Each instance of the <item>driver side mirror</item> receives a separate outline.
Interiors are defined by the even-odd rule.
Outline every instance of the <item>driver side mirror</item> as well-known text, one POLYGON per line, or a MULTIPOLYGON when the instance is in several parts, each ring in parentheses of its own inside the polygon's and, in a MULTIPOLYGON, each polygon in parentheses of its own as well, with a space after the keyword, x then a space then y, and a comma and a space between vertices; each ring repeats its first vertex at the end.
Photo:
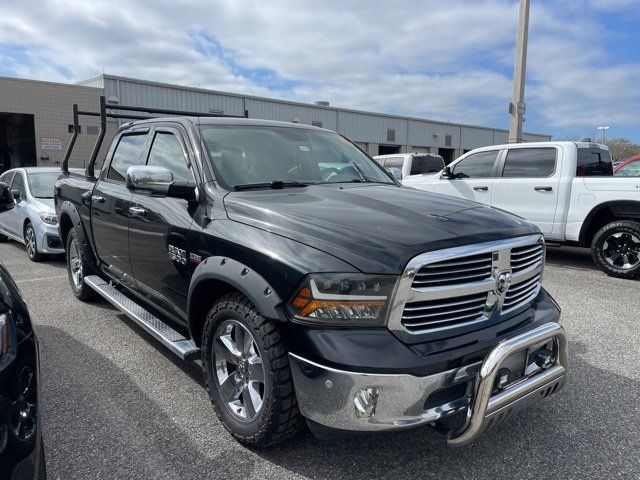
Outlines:
POLYGON ((389 167, 385 169, 394 177, 392 178, 396 179, 398 181, 402 180, 403 175, 402 174, 402 170, 396 167, 389 167))
POLYGON ((127 168, 125 183, 127 188, 133 190, 142 190, 148 192, 153 196, 166 197, 173 182, 173 174, 167 169, 163 167, 141 165, 137 166, 131 166, 127 168))
POLYGON ((456 177, 456 176, 452 171, 450 166, 446 166, 444 169, 443 174, 443 176, 449 179, 455 179, 456 177))
POLYGON ((15 207, 15 203, 14 198, 11 191, 9 187, 6 183, 0 182, 0 213, 8 211, 15 207))

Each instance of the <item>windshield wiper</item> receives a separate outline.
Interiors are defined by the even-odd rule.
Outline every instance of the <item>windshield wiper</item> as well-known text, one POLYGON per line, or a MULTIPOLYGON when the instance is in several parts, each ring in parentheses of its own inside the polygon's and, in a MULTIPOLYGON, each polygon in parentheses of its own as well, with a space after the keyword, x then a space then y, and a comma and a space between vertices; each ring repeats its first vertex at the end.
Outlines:
POLYGON ((233 187, 235 191, 245 190, 252 189, 269 188, 274 189, 280 189, 292 187, 307 187, 313 183, 308 183, 296 181, 291 181, 275 180, 270 182, 265 182, 245 184, 238 184, 233 187))

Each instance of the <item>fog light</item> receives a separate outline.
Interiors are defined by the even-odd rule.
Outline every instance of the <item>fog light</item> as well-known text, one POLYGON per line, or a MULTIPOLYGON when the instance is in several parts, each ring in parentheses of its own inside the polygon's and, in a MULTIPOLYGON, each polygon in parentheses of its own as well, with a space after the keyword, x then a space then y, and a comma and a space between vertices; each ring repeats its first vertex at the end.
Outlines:
POLYGON ((547 369, 552 366, 555 361, 555 357, 552 351, 547 349, 543 349, 536 353, 535 359, 535 363, 543 370, 547 369))
POLYGON ((504 389, 508 384, 509 382, 510 370, 507 368, 502 367, 497 373, 496 378, 496 388, 500 390, 504 389))
POLYGON ((375 388, 368 388, 359 391, 354 398, 354 408, 356 417, 361 418, 374 418, 378 395, 378 390, 375 388))

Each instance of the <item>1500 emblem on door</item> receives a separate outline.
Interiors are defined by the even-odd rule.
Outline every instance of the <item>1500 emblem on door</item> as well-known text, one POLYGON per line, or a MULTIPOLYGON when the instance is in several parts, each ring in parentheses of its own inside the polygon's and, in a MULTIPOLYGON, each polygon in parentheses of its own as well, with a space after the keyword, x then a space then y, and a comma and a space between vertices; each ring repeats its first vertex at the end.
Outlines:
POLYGON ((179 263, 186 266, 187 259, 186 250, 170 245, 168 247, 169 255, 170 259, 175 262, 179 263))

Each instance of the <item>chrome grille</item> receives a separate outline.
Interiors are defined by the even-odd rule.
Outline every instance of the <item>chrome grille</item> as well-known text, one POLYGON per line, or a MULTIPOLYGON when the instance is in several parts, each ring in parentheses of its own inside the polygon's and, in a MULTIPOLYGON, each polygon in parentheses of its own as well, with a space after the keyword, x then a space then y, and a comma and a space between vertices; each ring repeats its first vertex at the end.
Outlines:
POLYGON ((414 334, 441 332, 460 327, 488 322, 497 323, 505 315, 526 307, 539 294, 544 262, 544 242, 541 235, 528 236, 425 253, 416 257, 409 262, 400 281, 392 306, 389 321, 389 328, 414 334))
POLYGON ((458 259, 454 259, 426 265, 417 272, 412 283, 412 288, 417 288, 455 285, 475 282, 484 280, 491 277, 492 267, 492 257, 491 252, 458 259))
POLYGON ((403 313, 402 318, 403 325, 409 330, 428 328, 446 328, 452 324, 456 325, 475 321, 482 317, 487 295, 485 293, 461 297, 454 299, 443 299, 412 303, 406 306, 403 313))
POLYGON ((540 275, 536 275, 530 279, 514 285, 507 291, 504 301, 502 311, 507 312, 522 305, 523 304, 532 300, 537 296, 540 287, 541 281, 540 275))
POLYGON ((536 245, 531 245, 512 249, 511 254, 511 265, 512 273, 518 273, 524 271, 541 262, 542 262, 544 254, 544 248, 542 244, 538 244, 536 245))

